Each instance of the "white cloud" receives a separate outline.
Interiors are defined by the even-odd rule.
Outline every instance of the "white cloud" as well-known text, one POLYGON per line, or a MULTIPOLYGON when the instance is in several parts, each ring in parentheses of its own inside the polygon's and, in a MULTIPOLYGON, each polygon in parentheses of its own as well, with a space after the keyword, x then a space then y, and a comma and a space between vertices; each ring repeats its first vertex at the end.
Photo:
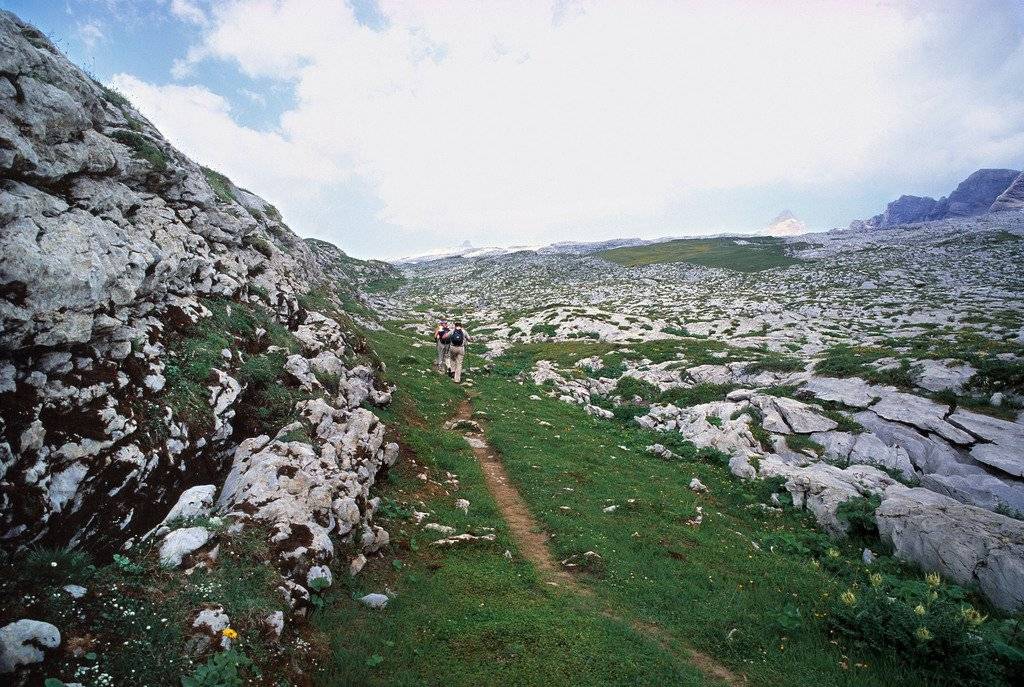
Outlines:
POLYGON ((170 10, 173 15, 186 22, 199 25, 204 25, 207 21, 207 17, 204 11, 197 3, 192 0, 172 0, 170 6, 170 10))
POLYGON ((81 42, 88 50, 92 50, 95 46, 106 38, 101 24, 95 20, 89 20, 85 22, 80 22, 76 24, 75 34, 81 42))
POLYGON ((175 66, 174 77, 183 78, 202 60, 229 60, 248 75, 293 83, 297 105, 282 116, 278 133, 262 133, 236 125, 225 102, 206 90, 151 86, 123 74, 118 84, 182 147, 203 159, 217 159, 229 174, 239 169, 273 189, 301 182, 324 189, 351 174, 370 183, 381 201, 380 219, 410 231, 426 232, 440 246, 468 237, 475 241, 526 242, 565 237, 557 232, 619 217, 654 217, 685 202, 688 192, 784 185, 809 188, 898 178, 907 189, 956 169, 1019 163, 1024 154, 1024 50, 1011 5, 975 5, 976 17, 956 3, 921 8, 915 3, 716 3, 528 2, 452 3, 382 2, 387 27, 377 32, 357 23, 346 3, 305 0, 254 0, 218 4, 199 40, 175 66))
POLYGON ((124 95, 154 122, 157 127, 186 154, 198 162, 224 172, 241 185, 255 189, 267 189, 264 195, 300 199, 315 197, 319 185, 337 183, 347 178, 346 170, 313 148, 307 148, 300 142, 291 141, 276 133, 259 131, 239 125, 232 119, 230 105, 225 99, 203 87, 174 85, 153 86, 129 74, 117 74, 111 80, 111 85, 124 95))

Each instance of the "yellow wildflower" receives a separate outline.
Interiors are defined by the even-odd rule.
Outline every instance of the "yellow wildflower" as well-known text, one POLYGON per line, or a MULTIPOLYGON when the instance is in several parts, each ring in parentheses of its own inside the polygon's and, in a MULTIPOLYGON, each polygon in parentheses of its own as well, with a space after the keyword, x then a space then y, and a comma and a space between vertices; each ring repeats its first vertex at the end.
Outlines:
POLYGON ((814 568, 820 568, 820 562, 816 559, 812 559, 811 564, 814 568))
POLYGON ((851 590, 847 590, 840 596, 840 600, 846 605, 851 606, 855 604, 857 600, 855 594, 851 590))
POLYGON ((238 638, 238 633, 233 629, 229 627, 222 630, 222 635, 230 640, 234 640, 238 638))
POLYGON ((923 641, 927 641, 931 639, 932 635, 929 629, 925 627, 920 627, 916 630, 915 635, 919 640, 923 641))
POLYGON ((871 586, 876 587, 880 586, 883 580, 882 575, 878 573, 874 573, 870 575, 869 579, 871 586))
POLYGON ((840 557, 840 551, 835 548, 829 548, 826 553, 828 557, 832 559, 836 559, 840 557))
POLYGON ((979 626, 987 620, 987 616, 982 614, 971 606, 966 606, 961 609, 961 616, 966 623, 972 626, 979 626))
POLYGON ((929 587, 936 588, 940 586, 941 582, 941 577, 938 573, 932 572, 926 574, 925 579, 926 582, 929 587))
POLYGON ((925 615, 926 613, 926 608, 922 605, 920 604, 915 607, 914 611, 916 615, 921 616, 925 615))

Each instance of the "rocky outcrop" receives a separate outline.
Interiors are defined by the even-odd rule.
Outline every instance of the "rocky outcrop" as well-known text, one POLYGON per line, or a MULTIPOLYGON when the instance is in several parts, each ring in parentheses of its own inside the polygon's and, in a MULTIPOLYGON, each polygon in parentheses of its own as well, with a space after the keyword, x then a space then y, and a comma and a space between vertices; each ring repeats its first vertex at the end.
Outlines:
POLYGON ((849 227, 853 230, 887 228, 901 225, 959 217, 970 217, 1001 209, 1013 209, 1015 202, 1024 202, 1024 196, 1010 187, 1020 175, 1019 170, 999 169, 980 169, 961 182, 949 196, 936 200, 930 197, 904 195, 889 203, 883 213, 866 220, 855 220, 849 227), (1001 200, 1006 193, 1010 194, 1005 200, 1001 200))
POLYGON ((1015 178, 1008 188, 999 195, 993 203, 989 211, 996 212, 1010 210, 1019 210, 1024 209, 1024 172, 1023 172, 1015 178))
POLYGON ((939 572, 960 584, 976 584, 994 605, 1006 611, 1017 612, 1024 608, 1024 522, 964 504, 925 488, 888 490, 876 515, 880 536, 899 557, 916 563, 927 570, 939 572))
POLYGON ((216 556, 220 518, 233 532, 252 524, 269 530, 277 567, 291 600, 303 597, 311 568, 326 563, 335 552, 328 536, 360 531, 364 550, 387 542, 387 532, 372 524, 374 507, 369 492, 379 470, 397 459, 397 446, 384 441, 385 426, 361 404, 385 404, 391 399, 373 364, 355 365, 354 353, 371 362, 373 353, 349 327, 343 304, 371 280, 398 276, 388 265, 357 261, 325 242, 299 239, 271 204, 179 153, 127 100, 70 64, 40 32, 8 13, 0 13, 0 539, 9 552, 35 545, 76 545, 107 554, 152 537, 165 566, 196 565, 216 556))

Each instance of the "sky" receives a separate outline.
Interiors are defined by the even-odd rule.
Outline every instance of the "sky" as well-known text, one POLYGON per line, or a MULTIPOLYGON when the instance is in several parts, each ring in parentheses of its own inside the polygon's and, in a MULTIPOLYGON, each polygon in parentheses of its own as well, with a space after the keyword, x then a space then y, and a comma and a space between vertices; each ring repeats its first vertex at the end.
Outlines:
POLYGON ((292 0, 0 0, 0 6, 37 25, 80 66, 124 94, 183 152, 275 204, 297 234, 329 240, 356 257, 397 258, 464 243, 482 246, 758 231, 786 208, 814 230, 827 230, 876 213, 900 194, 943 196, 978 167, 1024 168, 1024 2, 999 1, 631 2, 619 0, 494 1, 292 0))

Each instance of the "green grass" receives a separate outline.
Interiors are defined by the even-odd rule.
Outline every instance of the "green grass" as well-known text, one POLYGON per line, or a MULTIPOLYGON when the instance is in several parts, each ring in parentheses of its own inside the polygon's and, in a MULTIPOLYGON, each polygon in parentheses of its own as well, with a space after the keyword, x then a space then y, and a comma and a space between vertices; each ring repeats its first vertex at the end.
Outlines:
POLYGON ((213 415, 209 402, 211 373, 213 369, 222 369, 247 385, 237 415, 240 428, 257 434, 274 433, 294 415, 294 403, 306 397, 302 392, 286 384, 283 369, 286 354, 298 351, 298 342, 285 327, 273 320, 269 312, 261 307, 215 299, 204 302, 212 315, 168 337, 168 361, 165 368, 166 385, 161 399, 191 428, 198 431, 207 431, 212 427, 213 415), (283 349, 275 352, 246 352, 246 358, 238 370, 233 369, 233 362, 222 358, 222 350, 236 351, 240 348, 249 348, 259 327, 267 331, 267 342, 283 349))
POLYGON ((147 162, 157 171, 166 171, 168 162, 167 155, 147 137, 135 131, 118 130, 110 134, 112 138, 125 145, 131 149, 136 157, 147 162))
POLYGON ((51 653, 46 663, 31 669, 29 684, 42 684, 45 677, 76 683, 75 671, 84 667, 87 684, 103 684, 90 679, 103 672, 111 676, 114 684, 146 684, 156 686, 179 687, 181 678, 194 670, 193 660, 186 654, 187 629, 196 611, 209 601, 223 605, 240 637, 238 646, 259 665, 266 676, 291 681, 293 665, 305 667, 307 656, 278 651, 262 631, 263 620, 269 612, 286 609, 276 587, 279 577, 269 564, 268 532, 253 526, 231 535, 222 527, 218 529, 219 545, 218 565, 187 575, 160 567, 155 541, 138 543, 126 557, 97 566, 83 566, 81 552, 38 550, 0 565, 0 591, 9 602, 0 613, 3 623, 28 616, 58 626, 66 643, 70 638, 91 639, 85 654, 77 657, 65 651, 51 653), (87 596, 75 601, 60 587, 70 582, 88 587, 87 596), (51 561, 59 563, 52 574, 40 576, 39 565, 45 572, 51 561))
POLYGON ((606 616, 589 601, 544 584, 532 566, 517 553, 506 526, 485 485, 479 466, 461 437, 441 427, 465 395, 462 388, 429 371, 434 352, 431 347, 412 348, 408 337, 382 331, 374 335, 374 345, 399 385, 393 405, 380 415, 399 431, 405 454, 378 493, 386 500, 379 519, 391 532, 393 542, 383 559, 374 559, 355 580, 342 570, 335 571, 338 582, 324 609, 313 616, 313 623, 329 636, 331 658, 316 677, 319 685, 465 685, 498 684, 530 685, 707 684, 696 670, 626 624, 606 616), (412 508, 434 512, 433 520, 466 531, 496 531, 497 542, 441 550, 429 546, 439 535, 421 530, 406 519, 412 508), (459 489, 450 495, 425 491, 416 473, 426 465, 437 480, 449 472, 459 476, 459 489), (385 611, 370 611, 352 599, 388 587, 397 594, 385 611), (468 516, 453 507, 455 498, 467 498, 471 504, 468 516), (510 561, 502 555, 505 550, 515 552, 510 561))
POLYGON ((234 203, 235 199, 232 191, 233 185, 229 178, 222 174, 210 168, 204 166, 200 168, 218 199, 226 203, 234 203))
MULTIPOLYGON (((375 591, 388 584, 399 593, 394 606, 376 616, 341 598, 317 622, 333 635, 334 660, 322 684, 464 684, 485 683, 620 684, 665 682, 667 673, 682 667, 605 617, 602 605, 621 617, 657 624, 669 634, 707 653, 756 685, 835 685, 944 684, 944 663, 931 652, 915 652, 915 663, 905 661, 906 647, 869 634, 847 635, 849 613, 838 597, 868 580, 859 554, 865 538, 833 543, 816 529, 807 515, 789 508, 780 514, 758 508, 780 487, 779 480, 745 483, 733 479, 720 457, 698 451, 675 435, 649 432, 627 422, 596 420, 575 406, 547 398, 530 399, 537 387, 517 384, 516 376, 542 358, 570 368, 578 359, 597 354, 613 366, 632 355, 670 360, 680 355, 720 360, 698 341, 638 347, 634 354, 597 342, 544 343, 518 347, 495 361, 495 375, 474 375, 474 408, 485 421, 489 442, 500 452, 511 477, 543 529, 558 560, 592 550, 603 556, 602 568, 579 578, 596 593, 593 601, 551 594, 518 555, 505 563, 499 552, 515 548, 481 481, 479 469, 461 442, 439 428, 463 392, 428 372, 433 352, 428 346, 413 350, 410 338, 384 333, 374 338, 400 388, 391 420, 402 426, 403 441, 423 464, 459 475, 460 491, 424 503, 444 523, 460 527, 496 527, 497 545, 426 554, 419 529, 388 525, 396 539, 390 556, 401 561, 398 568, 380 563, 358 580, 358 591, 375 591), (683 462, 665 462, 647 454, 644 447, 658 440, 682 456, 683 462), (627 670, 647 651, 652 663, 639 678, 627 670), (450 508, 453 498, 466 497, 473 503, 468 517, 450 508), (686 487, 694 475, 710 488, 708 495, 695 495, 686 487), (705 518, 700 528, 687 524, 702 505, 705 518), (566 639, 566 624, 576 627, 573 641, 566 639), (609 503, 620 506, 613 514, 603 512, 609 503)), ((903 589, 921 574, 883 554, 874 568, 884 573, 884 588, 903 589)), ((962 684, 983 675, 987 684, 998 684, 1005 674, 990 662, 974 670, 969 661, 947 662, 962 684)), ((398 503, 415 502, 419 488, 412 476, 395 476, 384 492, 398 503)), ((728 391, 725 387, 699 389, 679 402, 713 400, 728 391)), ((978 597, 947 584, 951 595, 992 613, 978 597)), ((728 357, 747 355, 751 352, 728 349, 728 357)))
MULTIPOLYGON (((803 685, 809 677, 822 684, 941 684, 942 665, 905 667, 898 652, 844 641, 834 635, 831 620, 838 594, 865 572, 859 560, 861 540, 833 544, 838 557, 828 565, 814 564, 825 553, 820 546, 800 555, 753 548, 750 542, 782 537, 821 542, 822 537, 803 513, 768 514, 747 506, 768 498, 771 483, 744 484, 732 479, 722 465, 711 462, 665 463, 643 453, 648 439, 640 430, 592 419, 576 407, 551 400, 527 401, 532 390, 495 377, 482 379, 477 406, 491 418, 488 435, 532 509, 550 532, 557 557, 592 549, 605 557, 605 576, 589 582, 601 597, 617 608, 630 609, 678 634, 750 678, 752 684, 803 685), (694 475, 710 487, 710 498, 695 496, 685 487, 694 475), (705 521, 697 530, 686 524, 699 504, 705 505, 705 521), (609 502, 625 505, 630 497, 636 502, 609 515, 602 510, 609 502)), ((880 565, 898 579, 910 579, 917 573, 884 556, 880 565)), ((985 605, 972 595, 974 605, 985 605)))
POLYGON ((363 291, 368 294, 393 293, 399 289, 406 281, 405 277, 398 276, 396 277, 383 277, 367 281, 363 286, 363 291))
POLYGON ((745 238, 746 244, 737 244, 736 239, 726 238, 709 239, 681 239, 642 246, 617 248, 597 253, 600 257, 627 267, 666 263, 683 262, 711 267, 725 268, 743 272, 752 272, 804 262, 786 254, 784 241, 772 238, 745 238))

